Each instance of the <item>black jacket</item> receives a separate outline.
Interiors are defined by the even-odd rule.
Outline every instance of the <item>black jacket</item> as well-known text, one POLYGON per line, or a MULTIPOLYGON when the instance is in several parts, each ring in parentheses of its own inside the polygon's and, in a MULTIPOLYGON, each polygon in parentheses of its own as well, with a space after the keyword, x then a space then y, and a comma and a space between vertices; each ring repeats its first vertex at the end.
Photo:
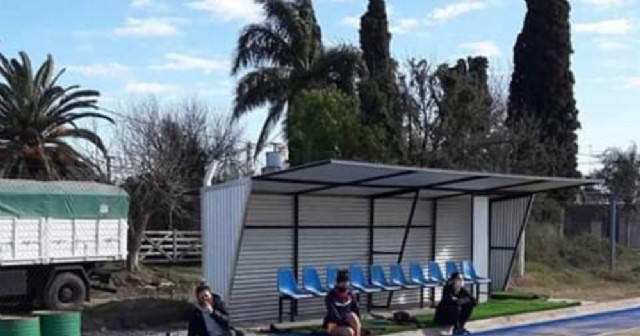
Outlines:
POLYGON ((199 307, 195 307, 194 309, 189 323, 188 336, 223 336, 221 335, 212 335, 208 330, 207 326, 209 322, 214 321, 226 335, 230 329, 231 331, 230 320, 225 303, 220 296, 213 294, 213 312, 210 313, 199 307))
POLYGON ((461 288, 458 294, 454 294, 453 285, 448 284, 444 287, 441 300, 436 309, 434 320, 436 323, 444 325, 451 325, 455 324, 458 315, 461 307, 473 307, 476 303, 476 301, 465 288, 461 288))
POLYGON ((352 293, 347 293, 347 295, 341 295, 335 288, 325 297, 325 302, 327 314, 324 321, 325 327, 329 323, 334 323, 340 326, 348 326, 347 318, 349 314, 354 313, 359 317, 360 315, 358 303, 352 293))

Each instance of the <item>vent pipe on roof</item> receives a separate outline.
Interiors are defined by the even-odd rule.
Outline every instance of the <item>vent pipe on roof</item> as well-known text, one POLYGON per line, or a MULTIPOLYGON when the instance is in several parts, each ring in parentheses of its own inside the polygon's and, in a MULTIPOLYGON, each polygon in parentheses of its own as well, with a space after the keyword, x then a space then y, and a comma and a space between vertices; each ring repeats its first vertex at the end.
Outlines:
POLYGON ((282 147, 277 144, 273 143, 272 145, 274 146, 273 150, 266 153, 266 166, 262 169, 262 173, 265 174, 273 172, 283 170, 283 152, 282 147))

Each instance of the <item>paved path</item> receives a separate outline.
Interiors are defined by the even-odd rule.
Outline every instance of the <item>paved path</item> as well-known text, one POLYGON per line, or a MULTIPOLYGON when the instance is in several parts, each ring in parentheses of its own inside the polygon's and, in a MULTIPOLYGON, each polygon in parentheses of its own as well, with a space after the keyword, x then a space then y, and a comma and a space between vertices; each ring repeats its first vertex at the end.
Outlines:
POLYGON ((640 327, 640 309, 633 309, 624 311, 599 314, 557 321, 553 321, 527 326, 508 328, 495 331, 491 331, 476 333, 473 335, 482 336, 504 336, 511 335, 534 336, 545 336, 549 335, 562 336, 586 336, 613 335, 617 332, 622 332, 634 328, 640 327))

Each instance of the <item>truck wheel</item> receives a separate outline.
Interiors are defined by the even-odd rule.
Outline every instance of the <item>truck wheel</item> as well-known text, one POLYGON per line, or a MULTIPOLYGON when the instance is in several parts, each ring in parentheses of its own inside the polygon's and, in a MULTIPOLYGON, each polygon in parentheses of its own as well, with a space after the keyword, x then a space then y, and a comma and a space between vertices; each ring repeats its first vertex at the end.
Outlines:
POLYGON ((59 273, 45 291, 43 300, 47 309, 56 310, 76 310, 81 308, 85 300, 87 292, 87 289, 82 279, 73 273, 59 273))

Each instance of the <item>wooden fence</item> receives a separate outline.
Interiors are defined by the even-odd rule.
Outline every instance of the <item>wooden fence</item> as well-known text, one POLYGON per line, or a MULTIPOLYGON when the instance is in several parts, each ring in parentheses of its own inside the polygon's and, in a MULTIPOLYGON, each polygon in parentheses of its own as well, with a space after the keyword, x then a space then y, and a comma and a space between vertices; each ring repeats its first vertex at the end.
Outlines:
POLYGON ((201 233, 198 231, 182 231, 174 230, 172 231, 146 231, 143 236, 139 255, 141 263, 182 263, 199 262, 201 259, 201 233))

